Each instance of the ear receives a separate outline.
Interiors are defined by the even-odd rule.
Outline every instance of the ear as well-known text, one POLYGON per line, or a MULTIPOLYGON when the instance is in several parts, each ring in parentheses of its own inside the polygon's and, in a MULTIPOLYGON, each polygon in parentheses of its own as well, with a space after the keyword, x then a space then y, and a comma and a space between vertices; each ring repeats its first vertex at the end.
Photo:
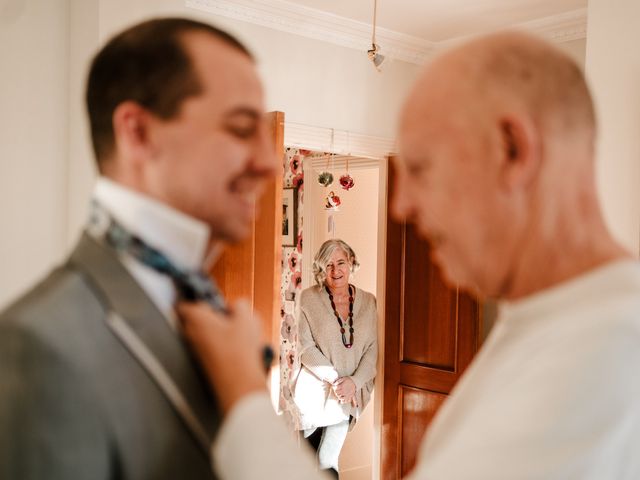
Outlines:
POLYGON ((539 132, 532 120, 523 116, 512 115, 502 117, 499 121, 499 125, 501 140, 501 160, 502 166, 501 170, 502 184, 510 190, 529 185, 537 175, 541 160, 541 145, 539 132))
POLYGON ((144 161, 153 155, 153 147, 149 132, 151 120, 151 115, 146 109, 135 102, 131 101, 125 101, 117 106, 112 116, 115 146, 117 154, 120 160, 126 164, 125 167, 134 168, 141 166, 144 161))

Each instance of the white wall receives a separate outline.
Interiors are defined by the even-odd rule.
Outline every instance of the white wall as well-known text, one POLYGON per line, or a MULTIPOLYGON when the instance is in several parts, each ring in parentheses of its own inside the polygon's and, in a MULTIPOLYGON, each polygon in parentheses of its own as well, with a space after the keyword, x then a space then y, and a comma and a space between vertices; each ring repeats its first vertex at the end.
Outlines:
POLYGON ((66 237, 66 244, 68 248, 75 244, 87 217, 88 199, 92 188, 96 170, 89 138, 90 136, 84 99, 84 93, 89 64, 98 47, 98 0, 70 0, 69 51, 69 95, 68 108, 69 130, 68 134, 69 144, 67 202, 67 213, 68 217, 66 237))
POLYGON ((619 0, 613 3, 606 0, 589 0, 586 64, 586 71, 595 97, 597 114, 600 132, 599 136, 597 168, 599 192, 603 203, 605 216, 615 235, 637 256, 639 249, 640 225, 640 57, 635 47, 640 41, 640 30, 637 23, 640 18, 640 3, 636 0, 619 0))
POLYGON ((0 57, 2 64, 0 83, 0 251, 2 262, 0 277, 0 308, 40 277, 64 256, 66 242, 67 206, 68 103, 69 56, 68 49, 69 25, 69 5, 67 0, 16 0, 0 3, 0 57))
POLYGON ((559 48, 566 52, 570 56, 584 69, 585 64, 586 52, 586 38, 575 40, 569 42, 565 42, 557 44, 559 48))

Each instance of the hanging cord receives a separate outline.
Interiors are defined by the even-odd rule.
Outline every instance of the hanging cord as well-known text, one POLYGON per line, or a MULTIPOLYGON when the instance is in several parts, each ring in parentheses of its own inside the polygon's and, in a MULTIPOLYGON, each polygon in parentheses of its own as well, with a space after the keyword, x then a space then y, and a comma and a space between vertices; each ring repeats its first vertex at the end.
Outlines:
POLYGON ((373 19, 372 43, 372 45, 375 50, 376 32, 377 12, 377 0, 374 0, 373 19))
POLYGON ((330 149, 331 151, 330 155, 331 163, 331 167, 333 170, 334 164, 334 154, 335 156, 334 150, 335 152, 334 143, 334 139, 335 131, 332 127, 331 132, 331 145, 330 149))

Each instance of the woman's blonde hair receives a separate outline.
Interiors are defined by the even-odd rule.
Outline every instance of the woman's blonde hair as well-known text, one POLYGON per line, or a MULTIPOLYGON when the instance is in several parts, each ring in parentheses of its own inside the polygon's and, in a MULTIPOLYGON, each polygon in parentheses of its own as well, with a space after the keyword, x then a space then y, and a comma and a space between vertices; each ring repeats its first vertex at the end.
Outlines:
POLYGON ((331 257, 335 250, 340 249, 346 254, 350 267, 350 272, 353 273, 359 268, 360 264, 353 249, 345 242, 339 239, 331 239, 324 242, 314 256, 313 265, 313 273, 316 283, 319 288, 322 288, 326 279, 326 269, 331 257))

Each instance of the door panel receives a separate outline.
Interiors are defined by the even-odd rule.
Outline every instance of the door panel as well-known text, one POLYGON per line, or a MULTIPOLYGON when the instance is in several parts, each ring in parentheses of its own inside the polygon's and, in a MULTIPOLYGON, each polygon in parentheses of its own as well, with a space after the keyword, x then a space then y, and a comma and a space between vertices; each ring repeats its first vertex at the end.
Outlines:
MULTIPOLYGON (((387 255, 385 319, 384 390, 382 425, 382 479, 396 479, 407 475, 413 467, 422 437, 433 417, 473 357, 478 347, 479 337, 480 309, 476 302, 456 288, 451 288, 444 283, 438 270, 430 261, 429 244, 418 237, 414 228, 404 222, 396 222, 389 218, 387 225, 387 255)), ((394 168, 390 163, 388 185, 391 199, 394 183, 394 168)))
POLYGON ((411 387, 401 386, 399 391, 401 403, 401 430, 402 432, 400 458, 402 459, 401 472, 402 476, 407 475, 413 466, 413 459, 415 459, 420 445, 423 434, 435 413, 446 398, 446 395, 416 388, 411 387))
POLYGON ((406 227, 406 245, 404 269, 404 283, 410 286, 405 288, 402 360, 453 371, 455 367, 456 315, 456 292, 445 285, 429 260, 429 245, 418 238, 413 227, 406 227), (413 285, 422 285, 421 291, 412 287, 413 285), (436 298, 442 301, 432 301, 436 298))

